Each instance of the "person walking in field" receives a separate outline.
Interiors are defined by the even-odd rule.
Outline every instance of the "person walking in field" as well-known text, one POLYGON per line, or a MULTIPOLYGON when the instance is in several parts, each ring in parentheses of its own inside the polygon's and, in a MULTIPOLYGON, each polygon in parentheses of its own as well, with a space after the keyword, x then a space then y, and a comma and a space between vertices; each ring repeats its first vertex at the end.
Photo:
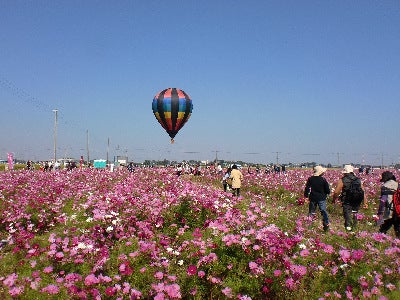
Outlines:
POLYGON ((238 168, 236 164, 235 163, 232 167, 231 174, 230 172, 230 177, 228 177, 232 179, 232 184, 233 194, 237 196, 240 196, 240 193, 241 183, 243 179, 243 176, 241 172, 238 168))
POLYGON ((379 232, 386 234, 389 229, 393 226, 397 238, 400 238, 400 217, 397 213, 394 207, 393 199, 393 195, 397 189, 399 184, 391 171, 386 171, 382 173, 380 182, 382 182, 380 200, 379 206, 377 214, 379 219, 378 225, 380 225, 379 232))
POLYGON ((224 187, 224 192, 226 192, 231 189, 231 182, 232 184, 230 177, 231 169, 229 166, 226 170, 226 171, 222 179, 223 189, 224 187))
POLYGON ((304 192, 304 197, 309 198, 309 216, 315 218, 317 206, 321 212, 322 218, 324 232, 329 230, 329 219, 328 214, 326 208, 327 206, 326 201, 327 197, 330 193, 330 189, 329 185, 327 181, 323 176, 327 169, 319 165, 314 167, 313 175, 307 179, 304 192))
POLYGON ((342 205, 345 224, 345 229, 350 232, 357 224, 357 217, 358 211, 362 202, 366 203, 364 196, 364 190, 360 179, 354 174, 354 170, 353 166, 349 165, 345 165, 342 172, 343 176, 338 182, 336 187, 333 193, 333 203, 338 199, 340 199, 342 205))

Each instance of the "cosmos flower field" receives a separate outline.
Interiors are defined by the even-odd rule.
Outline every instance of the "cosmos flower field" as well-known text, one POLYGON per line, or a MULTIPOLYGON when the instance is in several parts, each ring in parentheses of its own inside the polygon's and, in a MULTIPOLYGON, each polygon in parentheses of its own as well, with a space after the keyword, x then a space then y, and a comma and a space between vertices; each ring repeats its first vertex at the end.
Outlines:
MULTIPOLYGON (((205 170, 201 176, 185 175, 178 177, 171 168, 143 168, 131 173, 121 169, 115 172, 93 169, 51 172, 31 171, 0 172, 0 238, 5 241, 0 248, 0 298, 6 299, 243 299, 400 299, 400 240, 395 238, 392 228, 387 235, 379 233, 373 217, 378 207, 380 169, 362 177, 368 198, 368 206, 360 210, 358 227, 352 232, 345 232, 340 204, 329 202, 328 211, 331 222, 330 232, 323 232, 320 216, 314 221, 307 216, 308 204, 302 195, 305 182, 312 170, 289 170, 284 174, 244 173, 244 180, 240 198, 222 191, 221 176, 210 170, 205 170)), ((325 176, 330 184, 335 184, 341 175, 339 170, 328 170, 325 176)))

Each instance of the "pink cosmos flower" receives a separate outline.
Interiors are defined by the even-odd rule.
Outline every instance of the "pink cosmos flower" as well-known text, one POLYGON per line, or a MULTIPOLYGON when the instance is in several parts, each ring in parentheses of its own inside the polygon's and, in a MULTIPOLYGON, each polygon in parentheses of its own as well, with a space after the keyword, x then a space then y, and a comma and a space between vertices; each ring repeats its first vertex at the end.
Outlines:
POLYGON ((154 296, 154 300, 164 300, 165 298, 164 293, 157 293, 155 297, 154 296))
POLYGON ((198 273, 198 277, 203 278, 205 276, 205 272, 203 271, 199 271, 198 273))
POLYGON ((300 251, 300 256, 302 257, 306 257, 310 255, 310 251, 308 249, 304 249, 300 251))
POLYGON ((119 266, 119 271, 121 274, 122 275, 131 275, 133 273, 133 269, 130 266, 129 262, 127 261, 123 263, 119 266))
POLYGON ((47 286, 40 291, 50 294, 58 294, 59 292, 59 287, 56 285, 51 284, 47 286))
POLYGON ((255 274, 264 274, 264 272, 263 267, 259 265, 255 262, 249 262, 249 267, 252 273, 255 274))
POLYGON ((84 281, 85 285, 88 286, 94 285, 99 283, 101 281, 93 274, 91 274, 87 276, 86 277, 84 281))
POLYGON ((131 300, 142 299, 142 293, 139 291, 135 289, 131 289, 131 300))
POLYGON ((332 272, 331 270, 332 275, 336 275, 339 269, 337 266, 333 266, 332 268, 332 272))
POLYGON ((163 278, 164 274, 161 272, 159 271, 155 273, 154 276, 156 279, 161 280, 163 278))
POLYGON ((275 277, 279 277, 282 273, 282 271, 280 270, 275 270, 273 274, 275 277))
POLYGON ((296 284, 293 278, 290 277, 286 279, 285 282, 285 286, 290 290, 294 290, 296 286, 296 284))
POLYGON ((18 277, 18 275, 14 273, 10 274, 3 282, 3 284, 9 287, 13 286, 14 285, 16 280, 18 277))
POLYGON ((258 269, 256 268, 258 267, 257 263, 253 262, 249 262, 249 265, 248 263, 250 270, 258 269))
POLYGON ((174 283, 175 284, 167 285, 166 285, 164 290, 168 295, 168 296, 172 298, 176 298, 180 299, 181 298, 180 287, 178 284, 174 283))
POLYGON ((362 288, 363 290, 364 288, 364 290, 368 288, 369 285, 367 281, 365 276, 361 276, 360 278, 359 276, 358 282, 362 288))
POLYGON ((353 250, 351 254, 352 258, 356 261, 359 261, 364 257, 365 251, 360 249, 358 250, 353 250))
POLYGON ((128 294, 130 290, 130 284, 127 282, 126 282, 122 285, 124 286, 123 288, 123 292, 124 294, 128 294))
POLYGON ((384 285, 383 284, 382 279, 382 275, 378 274, 376 276, 375 274, 374 281, 375 285, 380 286, 384 285))
POLYGON ((214 284, 218 284, 222 282, 222 281, 221 279, 217 277, 212 276, 208 278, 210 281, 211 282, 214 284))
POLYGON ((115 287, 108 287, 105 289, 105 293, 106 295, 111 297, 112 296, 116 293, 116 291, 115 287))
POLYGON ((39 283, 41 282, 37 281, 32 281, 30 284, 30 288, 34 290, 38 290, 39 286, 39 283))
POLYGON ((64 257, 64 253, 62 252, 57 252, 55 255, 56 259, 58 260, 62 260, 64 257))
POLYGON ((192 288, 189 293, 194 296, 197 294, 197 288, 192 288))
POLYGON ((187 274, 191 276, 196 274, 197 272, 197 267, 194 265, 190 265, 187 269, 187 274))
POLYGON ((193 237, 197 238, 201 238, 203 234, 201 232, 200 228, 195 228, 195 229, 192 234, 193 236, 193 237))
POLYGON ((364 290, 362 293, 363 297, 366 299, 370 299, 372 296, 371 292, 367 290, 364 290))
POLYGON ((350 251, 346 249, 343 249, 339 251, 339 253, 343 262, 347 263, 349 262, 351 257, 351 253, 350 251))
POLYGON ((65 280, 70 283, 74 283, 75 282, 80 281, 82 280, 82 276, 78 274, 74 273, 70 273, 65 276, 65 280))
POLYGON ((224 287, 226 288, 222 289, 222 293, 228 298, 232 298, 233 297, 232 293, 232 289, 228 287, 224 287))
POLYGON ((336 291, 334 291, 334 296, 339 299, 341 299, 342 298, 341 294, 336 291))
POLYGON ((56 283, 61 284, 63 281, 64 283, 64 278, 60 277, 56 278, 56 283))
POLYGON ((334 253, 335 250, 333 246, 331 245, 329 245, 323 244, 323 248, 322 248, 324 252, 330 254, 334 253))
POLYGON ((22 294, 24 290, 24 287, 22 286, 15 286, 9 289, 9 293, 12 297, 16 297, 22 294))
POLYGON ((292 265, 291 264, 290 269, 295 276, 297 277, 297 276, 301 277, 307 274, 307 268, 305 266, 301 265, 292 265))
POLYGON ((381 293, 379 289, 379 288, 374 286, 373 288, 372 286, 371 293, 374 295, 380 295, 381 293))
POLYGON ((172 282, 175 282, 177 280, 177 276, 173 275, 168 275, 168 279, 172 282))
POLYGON ((47 274, 53 272, 53 267, 51 266, 47 266, 49 267, 45 267, 43 270, 43 272, 47 274))
POLYGON ((393 274, 393 270, 389 268, 385 268, 384 271, 385 274, 388 275, 393 274))
POLYGON ((388 283, 387 285, 386 283, 386 288, 390 290, 391 291, 392 291, 396 290, 396 286, 394 284, 390 283, 388 283))

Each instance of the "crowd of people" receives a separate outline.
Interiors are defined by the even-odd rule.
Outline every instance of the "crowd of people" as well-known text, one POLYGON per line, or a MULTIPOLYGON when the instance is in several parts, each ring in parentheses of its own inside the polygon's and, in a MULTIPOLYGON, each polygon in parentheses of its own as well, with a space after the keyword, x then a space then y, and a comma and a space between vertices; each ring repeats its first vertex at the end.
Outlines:
POLYGON ((182 164, 177 165, 176 169, 176 173, 179 177, 180 176, 184 174, 190 174, 198 176, 201 175, 201 167, 200 165, 196 165, 194 166, 186 163, 182 163, 182 164))
MULTIPOLYGON (((349 165, 345 165, 342 171, 342 176, 337 183, 332 195, 333 203, 339 201, 343 209, 344 226, 347 231, 352 231, 357 225, 357 214, 362 204, 367 209, 367 202, 362 183, 360 179, 355 175, 353 166, 349 165)), ((380 182, 382 183, 380 195, 380 203, 376 217, 379 228, 379 232, 386 233, 393 225, 396 237, 400 238, 400 217, 394 208, 393 196, 398 188, 398 183, 393 173, 389 171, 382 172, 380 182)), ((324 231, 329 231, 329 217, 327 211, 327 199, 331 192, 329 184, 323 176, 327 169, 321 166, 314 166, 313 175, 308 178, 304 190, 304 196, 309 199, 309 206, 308 213, 311 218, 315 218, 317 206, 321 214, 323 227, 324 231)))
MULTIPOLYGON (((45 171, 45 172, 59 169, 60 167, 60 163, 58 162, 54 163, 53 161, 43 161, 38 163, 38 167, 41 171, 45 171)), ((30 160, 28 160, 26 164, 26 170, 35 170, 35 164, 30 160)), ((69 165, 65 167, 71 170, 71 165, 69 165)))

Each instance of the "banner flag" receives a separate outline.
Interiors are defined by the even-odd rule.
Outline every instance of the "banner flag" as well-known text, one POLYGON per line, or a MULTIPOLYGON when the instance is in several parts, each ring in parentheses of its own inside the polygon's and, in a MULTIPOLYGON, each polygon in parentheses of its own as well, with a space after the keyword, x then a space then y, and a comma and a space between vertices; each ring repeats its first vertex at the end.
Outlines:
POLYGON ((7 153, 8 159, 8 166, 9 170, 13 170, 14 162, 14 160, 13 153, 7 153))

